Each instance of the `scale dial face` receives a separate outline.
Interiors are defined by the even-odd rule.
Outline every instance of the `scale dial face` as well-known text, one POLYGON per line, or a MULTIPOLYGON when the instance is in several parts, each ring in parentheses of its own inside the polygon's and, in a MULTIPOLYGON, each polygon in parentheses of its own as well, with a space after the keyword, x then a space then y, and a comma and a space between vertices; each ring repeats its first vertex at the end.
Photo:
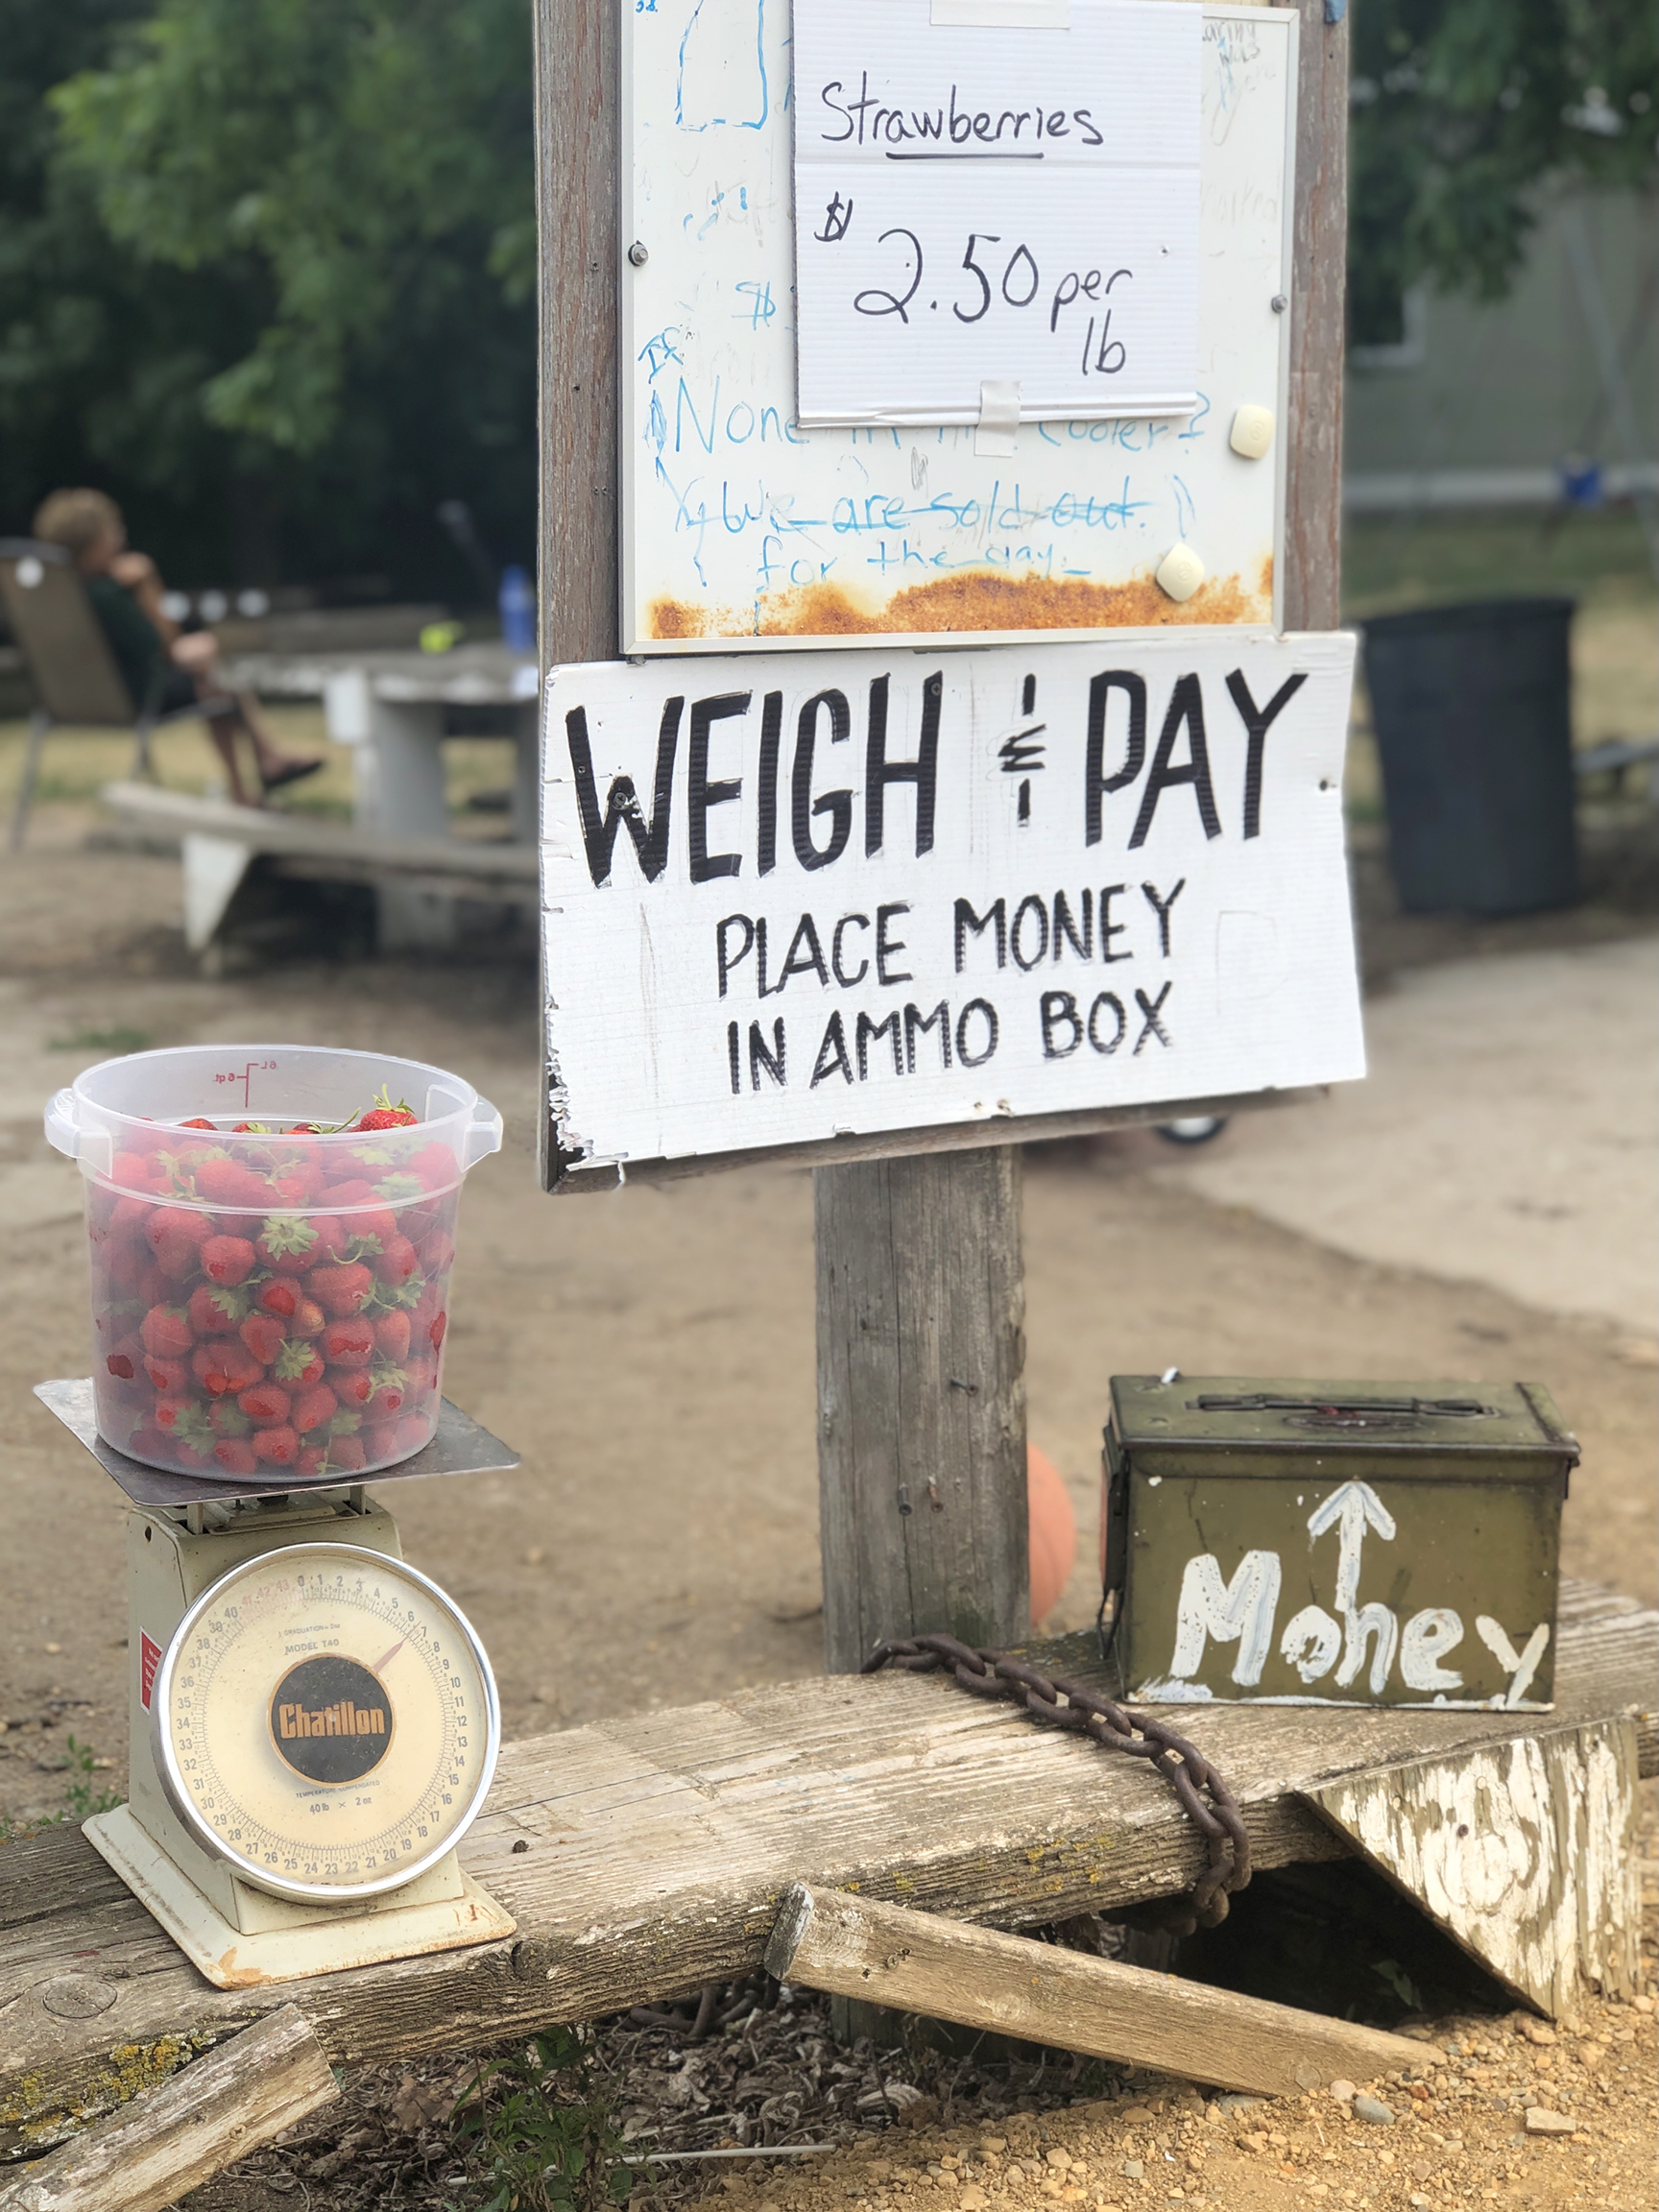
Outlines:
POLYGON ((199 1843, 254 1886, 281 1897, 316 1904, 375 1895, 409 1883, 456 1844, 483 1804, 499 1745, 499 1704, 488 1658, 467 1620, 435 1583, 401 1562, 353 1546, 307 1543, 273 1551, 234 1568, 199 1599, 180 1621, 158 1669, 151 1706, 157 1769, 178 1815, 199 1843))

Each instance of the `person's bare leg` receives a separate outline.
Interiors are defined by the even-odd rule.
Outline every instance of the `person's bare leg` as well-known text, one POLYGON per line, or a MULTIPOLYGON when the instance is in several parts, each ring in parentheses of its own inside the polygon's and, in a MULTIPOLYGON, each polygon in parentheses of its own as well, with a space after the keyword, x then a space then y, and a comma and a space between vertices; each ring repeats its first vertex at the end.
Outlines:
POLYGON ((235 694, 243 725, 252 743, 257 763, 262 778, 269 779, 277 771, 295 764, 300 757, 283 750, 275 739, 263 718, 253 693, 244 692, 235 694))
POLYGON ((244 784, 237 752, 236 739, 239 724, 232 716, 213 717, 208 726, 213 742, 225 766, 228 789, 233 803, 245 805, 258 805, 261 802, 260 796, 250 796, 244 784))

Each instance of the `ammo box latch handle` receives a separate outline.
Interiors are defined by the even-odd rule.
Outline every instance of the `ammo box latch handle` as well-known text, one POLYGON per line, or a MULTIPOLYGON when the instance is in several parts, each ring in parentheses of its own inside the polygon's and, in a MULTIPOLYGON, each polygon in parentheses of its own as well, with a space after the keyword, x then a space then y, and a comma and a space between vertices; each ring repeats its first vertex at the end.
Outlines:
POLYGON ((1475 1400, 1406 1398, 1355 1398, 1334 1400, 1256 1393, 1235 1396, 1204 1395, 1191 1402, 1195 1411, 1250 1411, 1278 1410, 1331 1414, 1404 1413, 1422 1416, 1494 1417, 1498 1409, 1475 1400))

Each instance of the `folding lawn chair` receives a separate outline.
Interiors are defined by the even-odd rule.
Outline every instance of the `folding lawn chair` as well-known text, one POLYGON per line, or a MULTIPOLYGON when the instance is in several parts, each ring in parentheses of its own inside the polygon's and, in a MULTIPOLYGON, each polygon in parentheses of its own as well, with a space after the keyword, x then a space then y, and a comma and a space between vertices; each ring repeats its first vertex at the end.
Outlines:
MULTIPOLYGON (((136 703, 117 666, 67 548, 50 542, 0 538, 0 600, 36 694, 24 767, 11 828, 11 850, 22 847, 44 741, 54 725, 131 729, 135 738, 134 775, 152 779, 151 737, 154 729, 187 719, 206 719, 236 711, 236 702, 228 696, 205 697, 162 713, 154 699, 136 703)), ((157 692, 168 664, 156 662, 157 692)))

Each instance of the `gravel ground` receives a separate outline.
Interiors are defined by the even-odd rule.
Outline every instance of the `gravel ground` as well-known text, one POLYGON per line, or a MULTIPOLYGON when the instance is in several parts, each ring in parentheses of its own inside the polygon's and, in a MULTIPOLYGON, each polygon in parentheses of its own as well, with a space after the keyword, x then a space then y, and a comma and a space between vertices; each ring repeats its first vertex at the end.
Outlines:
MULTIPOLYGON (((1655 1994, 1659 1987, 1659 1786, 1642 1784, 1642 1989, 1629 2004, 1593 1998, 1552 2026, 1504 2005, 1493 1984, 1493 2008, 1387 2023, 1423 2043, 1420 2066, 1322 2094, 1275 2101, 1221 2094, 1170 2079, 948 2031, 949 2049, 837 2042, 827 2002, 805 1991, 775 1991, 704 2040, 625 2017, 600 2026, 593 2044, 594 2077, 629 2152, 757 2152, 663 2162, 636 2183, 632 2212, 1008 2212, 1075 2205, 1092 2212, 1147 2212, 1173 2204, 1220 2212, 1279 2212, 1282 2207, 1441 2212, 1495 2202, 1551 2212, 1636 2212, 1651 2203, 1659 2105, 1655 1994), (768 2146, 827 2145, 829 2154, 766 2157, 768 2146)), ((341 2104, 186 2200, 193 2212, 467 2212, 492 2197, 484 2162, 469 2152, 451 2118, 471 2068, 449 2059, 348 2074, 341 2104)), ((1330 2009, 1342 2008, 1352 1993, 1333 1989, 1330 2009)))

